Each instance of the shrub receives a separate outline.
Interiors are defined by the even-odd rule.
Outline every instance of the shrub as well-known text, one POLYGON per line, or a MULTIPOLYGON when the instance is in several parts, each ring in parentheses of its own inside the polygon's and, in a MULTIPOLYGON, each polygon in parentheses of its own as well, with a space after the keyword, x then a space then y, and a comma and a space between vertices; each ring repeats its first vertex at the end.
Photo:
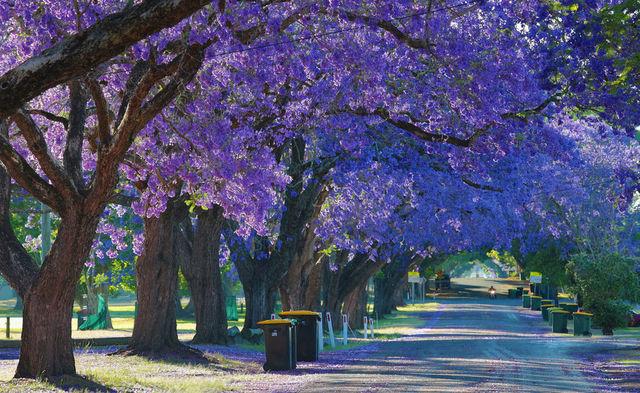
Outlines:
POLYGON ((596 256, 589 254, 575 254, 567 266, 567 269, 573 280, 573 289, 578 295, 581 300, 583 307, 594 314, 594 323, 601 327, 604 334, 613 334, 613 328, 622 327, 626 325, 631 306, 628 302, 637 300, 639 286, 638 277, 635 271, 635 263, 632 259, 623 257, 617 254, 610 254, 602 256, 596 256))

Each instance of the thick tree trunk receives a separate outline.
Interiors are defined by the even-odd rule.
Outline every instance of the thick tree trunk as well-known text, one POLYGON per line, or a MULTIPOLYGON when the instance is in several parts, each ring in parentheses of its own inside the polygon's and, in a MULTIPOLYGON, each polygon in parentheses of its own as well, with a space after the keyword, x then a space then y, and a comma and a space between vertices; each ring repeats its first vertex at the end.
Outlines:
POLYGON ((69 295, 70 291, 58 290, 58 285, 54 282, 49 282, 48 285, 43 285, 37 290, 31 291, 25 299, 24 305, 20 357, 15 378, 34 378, 44 376, 56 376, 76 373, 71 336, 71 311, 73 303, 73 295, 69 295))
POLYGON ((24 378, 49 377, 76 373, 71 336, 71 322, 76 283, 80 277, 84 261, 88 257, 98 222, 98 216, 84 215, 80 208, 75 214, 63 217, 56 240, 49 254, 44 261, 42 269, 36 280, 24 296, 24 305, 20 357, 15 377, 24 378))
POLYGON ((393 295, 396 289, 397 281, 381 277, 376 277, 374 280, 374 313, 378 315, 381 319, 385 315, 389 314, 396 309, 394 302, 393 295))
POLYGON ((332 320, 336 328, 340 326, 341 320, 342 305, 347 297, 354 291, 359 290, 360 286, 365 285, 371 276, 381 269, 385 263, 381 261, 370 261, 365 254, 357 254, 349 261, 349 251, 338 251, 334 262, 338 270, 332 271, 325 263, 324 282, 325 287, 323 304, 325 312, 330 312, 333 316, 332 320))
POLYGON ((298 310, 309 309, 318 304, 320 299, 318 297, 320 288, 321 266, 319 262, 320 256, 314 253, 316 238, 314 231, 316 224, 310 224, 304 231, 303 237, 300 242, 300 249, 294 254, 288 270, 280 286, 281 299, 283 306, 283 310, 298 310))
POLYGON ((252 251, 245 245, 246 241, 235 234, 235 224, 228 222, 223 228, 225 240, 235 256, 234 261, 245 294, 246 312, 242 333, 243 336, 251 336, 251 329, 257 328, 257 322, 270 318, 270 314, 273 312, 278 285, 286 271, 286 264, 280 259, 272 257, 261 259, 256 257, 267 253, 270 245, 269 239, 258 236, 253 237, 252 251))
POLYGON ((320 297, 321 279, 323 270, 320 261, 321 256, 315 253, 316 239, 315 231, 316 225, 315 221, 320 214, 322 205, 326 199, 328 192, 327 188, 315 186, 313 191, 311 185, 305 192, 311 192, 307 202, 311 206, 301 206, 299 202, 296 207, 304 212, 305 219, 297 221, 298 228, 292 228, 293 233, 301 233, 293 251, 287 272, 280 286, 280 291, 284 310, 316 309, 320 304, 320 297))
MULTIPOLYGON (((342 305, 345 299, 339 291, 340 277, 340 270, 336 271, 332 271, 328 262, 323 265, 325 271, 323 277, 323 298, 322 305, 324 313, 329 312, 332 316, 332 322, 335 330, 341 325, 342 305)), ((336 265, 339 263, 336 260, 336 265)))
POLYGON ((138 354, 147 356, 182 355, 189 352, 187 347, 180 343, 177 333, 175 299, 178 276, 178 264, 175 252, 175 237, 176 223, 181 221, 187 213, 187 209, 182 199, 169 201, 166 210, 158 217, 144 218, 144 251, 138 258, 136 266, 138 312, 135 318, 134 329, 129 347, 121 352, 125 354, 138 354))
POLYGON ((243 335, 249 334, 250 329, 256 328, 258 321, 270 319, 270 314, 274 311, 273 295, 276 289, 274 286, 269 286, 265 280, 259 278, 250 282, 243 282, 246 301, 246 312, 245 319, 242 331, 243 335))
POLYGON ((407 289, 407 282, 406 277, 401 283, 401 284, 397 286, 394 292, 392 301, 393 301, 394 308, 396 308, 405 305, 405 299, 404 295, 407 289))
POLYGON ((374 278, 374 312, 380 318, 389 314, 396 309, 397 302, 395 297, 397 289, 405 283, 407 273, 416 265, 419 260, 418 258, 410 258, 404 255, 383 267, 381 274, 374 278))
POLYGON ((191 300, 194 304, 196 324, 196 333, 193 339, 193 343, 204 343, 227 344, 227 321, 225 301, 219 264, 219 255, 221 231, 224 221, 222 208, 217 206, 209 210, 200 212, 198 216, 197 226, 193 238, 191 258, 184 265, 183 271, 191 289, 191 300))
POLYGON ((366 282, 359 286, 344 299, 343 312, 348 315, 349 325, 352 329, 358 329, 363 327, 363 318, 366 314, 367 296, 366 290, 367 284, 366 282))

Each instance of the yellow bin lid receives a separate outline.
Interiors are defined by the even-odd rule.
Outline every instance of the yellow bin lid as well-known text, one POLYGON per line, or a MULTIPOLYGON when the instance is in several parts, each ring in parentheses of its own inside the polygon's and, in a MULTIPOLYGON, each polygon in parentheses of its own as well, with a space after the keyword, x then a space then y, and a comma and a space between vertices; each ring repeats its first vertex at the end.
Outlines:
POLYGON ((274 319, 272 320, 264 320, 257 323, 257 325, 286 325, 290 326, 291 325, 291 321, 286 319, 274 319))
POLYGON ((319 318, 320 317, 320 313, 315 312, 307 310, 292 310, 290 311, 284 311, 279 313, 280 318, 281 317, 292 317, 311 316, 315 316, 319 318))

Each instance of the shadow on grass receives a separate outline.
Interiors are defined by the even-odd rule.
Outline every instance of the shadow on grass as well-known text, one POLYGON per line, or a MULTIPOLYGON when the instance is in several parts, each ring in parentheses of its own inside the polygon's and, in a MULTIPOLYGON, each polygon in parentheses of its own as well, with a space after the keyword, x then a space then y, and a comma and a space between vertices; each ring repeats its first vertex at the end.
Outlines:
MULTIPOLYGON (((79 375, 65 375, 60 377, 53 377, 40 379, 36 380, 38 384, 43 384, 50 385, 64 391, 76 391, 99 392, 109 392, 107 393, 117 392, 117 390, 106 386, 86 377, 79 375)), ((8 387, 19 389, 22 387, 31 391, 34 381, 35 380, 27 379, 14 379, 7 383, 8 387)))

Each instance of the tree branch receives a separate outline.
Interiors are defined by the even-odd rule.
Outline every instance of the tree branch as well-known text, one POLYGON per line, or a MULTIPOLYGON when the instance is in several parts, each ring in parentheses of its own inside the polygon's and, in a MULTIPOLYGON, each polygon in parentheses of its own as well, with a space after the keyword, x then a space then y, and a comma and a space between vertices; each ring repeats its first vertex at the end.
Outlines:
POLYGON ((26 142, 29 149, 37 160, 41 168, 62 196, 69 199, 74 199, 79 195, 75 186, 65 171, 52 156, 49 150, 45 139, 40 129, 28 113, 21 109, 19 110, 11 117, 18 127, 26 142))
POLYGON ((63 158, 64 166, 68 173, 75 187, 80 193, 84 188, 84 184, 82 176, 82 151, 84 136, 84 131, 87 114, 87 96, 80 82, 75 80, 69 83, 70 99, 70 104, 69 125, 66 143, 63 158))
POLYGON ((103 147, 109 146, 111 139, 110 124, 109 105, 105 97, 102 89, 98 82, 94 79, 87 80, 87 82, 92 98, 96 106, 97 124, 98 135, 100 140, 100 146, 97 152, 101 152, 103 147))
POLYGON ((92 69, 117 55, 130 46, 144 38, 165 28, 170 27, 209 4, 211 0, 146 0, 138 4, 126 7, 123 11, 109 15, 89 28, 64 39, 55 45, 12 69, 0 77, 0 119, 6 118, 27 102, 53 87, 86 74, 92 69))
MULTIPOLYGON (((19 241, 16 237, 12 227, 10 219, 11 181, 3 166, 0 164, 0 272, 7 281, 11 287, 15 289, 22 298, 25 295, 37 275, 38 267, 19 241)), ((6 138, 7 126, 0 126, 0 138, 6 138)))
POLYGON ((54 114, 43 110, 33 109, 29 110, 27 110, 27 113, 34 115, 38 115, 42 116, 51 121, 61 123, 65 129, 68 129, 69 124, 69 120, 67 118, 60 116, 54 114))

